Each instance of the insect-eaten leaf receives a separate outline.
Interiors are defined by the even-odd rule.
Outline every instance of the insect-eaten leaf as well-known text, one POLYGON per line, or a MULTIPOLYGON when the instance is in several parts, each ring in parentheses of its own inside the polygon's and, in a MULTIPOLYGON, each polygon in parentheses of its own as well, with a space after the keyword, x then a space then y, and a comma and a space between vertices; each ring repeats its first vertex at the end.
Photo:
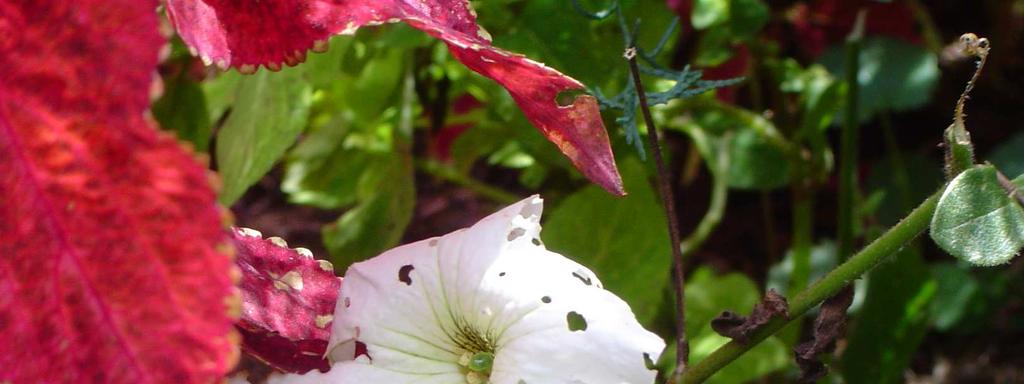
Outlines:
POLYGON ((282 238, 272 237, 264 239, 258 231, 245 228, 231 231, 237 253, 236 262, 241 270, 242 316, 237 325, 243 336, 242 350, 275 368, 286 372, 303 373, 313 369, 327 371, 330 365, 324 357, 330 336, 330 329, 341 281, 334 273, 333 265, 329 261, 315 259, 307 248, 290 248, 282 238))
POLYGON ((0 304, 0 383, 109 383, 113 384, 210 383, 221 379, 237 363, 237 335, 231 326, 239 304, 233 287, 229 240, 204 166, 169 133, 159 133, 144 115, 150 104, 150 88, 165 39, 160 35, 155 1, 113 0, 31 0, 0 3, 0 149, 0 304))
POLYGON ((561 150, 584 175, 613 194, 624 195, 624 191, 596 100, 590 95, 580 95, 566 105, 559 105, 556 101, 558 95, 567 90, 584 89, 583 84, 545 65, 494 47, 487 32, 477 25, 475 13, 466 0, 435 0, 423 1, 401 0, 358 0, 335 2, 270 0, 253 3, 241 3, 206 0, 169 0, 167 4, 168 15, 186 44, 207 63, 223 68, 234 67, 245 73, 254 72, 261 65, 271 70, 280 70, 283 65, 295 65, 305 60, 307 50, 322 51, 328 47, 327 39, 336 34, 353 34, 362 26, 402 21, 446 43, 453 56, 469 68, 501 84, 511 95, 530 122, 561 150))
MULTIPOLYGON (((944 250, 954 256, 977 266, 994 266, 1009 262, 1020 250, 1024 243, 1024 209, 1010 194, 1006 187, 1000 183, 997 169, 990 165, 981 165, 962 172, 948 184, 939 201, 931 223, 930 236, 944 250)), ((1020 188, 1020 178, 1013 187, 1020 188)))

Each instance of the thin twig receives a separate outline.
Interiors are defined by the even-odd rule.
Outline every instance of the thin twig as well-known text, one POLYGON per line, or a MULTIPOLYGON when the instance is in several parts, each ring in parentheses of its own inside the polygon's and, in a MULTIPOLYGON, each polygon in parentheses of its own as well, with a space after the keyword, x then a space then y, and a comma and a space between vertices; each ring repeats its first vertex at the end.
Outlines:
POLYGON ((662 156, 661 147, 657 130, 653 121, 640 75, 640 71, 636 59, 638 53, 634 44, 625 50, 624 56, 628 61, 639 103, 648 131, 649 142, 658 173, 657 178, 660 195, 667 219, 673 257, 673 286, 676 297, 677 353, 676 369, 672 376, 673 380, 681 375, 685 370, 688 362, 689 348, 685 326, 685 272, 683 262, 683 257, 680 247, 680 236, 674 202, 674 196, 670 182, 670 178, 662 156))

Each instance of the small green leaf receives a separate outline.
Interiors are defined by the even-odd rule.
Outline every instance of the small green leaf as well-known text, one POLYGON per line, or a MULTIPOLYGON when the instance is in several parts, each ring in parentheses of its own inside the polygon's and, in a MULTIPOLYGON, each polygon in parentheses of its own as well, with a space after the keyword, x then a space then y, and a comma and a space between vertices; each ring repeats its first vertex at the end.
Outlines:
POLYGON ((783 153, 763 136, 750 129, 742 129, 731 137, 730 149, 732 153, 728 178, 730 187, 742 189, 751 189, 764 190, 778 188, 788 184, 791 171, 790 163, 783 153))
POLYGON ((152 113, 162 128, 175 131, 180 139, 191 143, 198 152, 207 152, 211 131, 211 125, 204 93, 198 83, 189 79, 187 74, 183 73, 172 78, 165 82, 164 94, 152 106, 152 113))
POLYGON ((671 260, 671 251, 663 213, 647 178, 645 168, 633 157, 619 163, 625 185, 631 194, 622 198, 612 196, 596 186, 588 186, 566 198, 551 213, 542 236, 550 250, 569 255, 593 269, 607 288, 628 302, 641 322, 647 324, 654 318, 662 301, 661 293, 668 283, 671 260))
POLYGON ((216 147, 216 158, 223 185, 219 199, 222 204, 229 205, 242 196, 246 189, 261 178, 280 158, 306 125, 312 97, 312 89, 305 79, 301 68, 288 68, 278 72, 260 71, 253 75, 242 78, 236 90, 236 102, 219 135, 216 147))
POLYGON ((998 182, 996 170, 993 166, 985 165, 976 167, 963 172, 951 181, 940 198, 931 225, 931 237, 945 251, 976 266, 992 266, 1006 263, 1015 256, 1024 244, 1024 208, 1011 198, 998 182))

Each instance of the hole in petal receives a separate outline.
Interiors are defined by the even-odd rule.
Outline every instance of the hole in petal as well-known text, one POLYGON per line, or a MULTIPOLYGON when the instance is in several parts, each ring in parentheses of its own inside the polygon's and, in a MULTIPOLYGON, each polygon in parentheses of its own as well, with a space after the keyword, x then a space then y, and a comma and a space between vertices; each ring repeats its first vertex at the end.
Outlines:
POLYGON ((538 238, 534 238, 531 240, 533 244, 538 246, 542 245, 542 243, 540 239, 538 238))
POLYGON ((415 268, 411 265, 404 265, 399 269, 398 276, 399 274, 398 280, 410 286, 412 282, 410 274, 415 268))
POLYGON ((522 228, 515 228, 508 234, 507 239, 508 241, 512 241, 526 234, 526 230, 522 228))
POLYGON ((541 299, 542 302, 546 304, 549 303, 551 303, 551 298, 548 296, 543 296, 541 299))
POLYGON ((566 107, 571 106, 574 104, 577 97, 588 93, 583 89, 566 89, 558 93, 555 98, 556 104, 560 107, 566 107))
POLYGON ((573 332, 578 331, 585 331, 587 328, 587 322, 585 318, 580 314, 574 311, 572 311, 567 314, 567 319, 568 329, 573 332))
POLYGON ((584 276, 585 273, 581 270, 580 271, 574 272, 573 271, 572 276, 578 279, 585 284, 589 286, 593 284, 590 277, 588 276, 584 276))
POLYGON ((353 358, 357 358, 361 356, 365 356, 372 361, 372 357, 368 353, 368 349, 365 343, 356 340, 355 345, 355 350, 353 358))
POLYGON ((344 300, 344 306, 347 308, 351 306, 351 301, 349 297, 345 297, 344 300))

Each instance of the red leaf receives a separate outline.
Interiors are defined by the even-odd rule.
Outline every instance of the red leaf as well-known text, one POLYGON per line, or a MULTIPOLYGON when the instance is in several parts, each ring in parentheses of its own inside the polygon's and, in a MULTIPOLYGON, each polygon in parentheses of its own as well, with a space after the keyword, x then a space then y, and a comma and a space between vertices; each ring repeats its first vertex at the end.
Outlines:
POLYGON ((287 372, 304 373, 315 368, 325 372, 329 369, 329 362, 323 358, 330 336, 330 328, 341 280, 334 274, 332 265, 328 261, 314 259, 309 251, 304 249, 289 249, 284 241, 279 238, 262 239, 259 232, 248 229, 235 229, 233 233, 234 242, 238 252, 236 261, 242 272, 241 286, 243 303, 242 316, 238 326, 243 336, 243 350, 276 368, 287 372))
POLYGON ((326 39, 336 34, 353 34, 360 26, 399 21, 403 21, 447 43, 453 55, 471 69, 498 82, 506 88, 532 123, 569 158, 583 174, 612 193, 620 195, 624 192, 596 101, 592 96, 578 96, 571 105, 559 106, 555 100, 560 93, 585 88, 579 82, 541 64, 493 47, 486 32, 479 27, 467 0, 306 0, 302 1, 270 0, 255 2, 241 2, 225 0, 167 0, 168 13, 184 41, 206 62, 225 68, 232 66, 251 73, 261 64, 272 70, 280 69, 282 64, 294 65, 304 60, 307 49, 326 48, 326 39))
POLYGON ((31 383, 203 383, 217 381, 233 366, 238 356, 229 308, 239 306, 231 280, 232 263, 222 218, 204 168, 170 136, 158 133, 144 117, 159 50, 166 42, 158 33, 156 2, 129 0, 14 0, 0 3, 0 124, 0 278, 0 382, 31 383))

